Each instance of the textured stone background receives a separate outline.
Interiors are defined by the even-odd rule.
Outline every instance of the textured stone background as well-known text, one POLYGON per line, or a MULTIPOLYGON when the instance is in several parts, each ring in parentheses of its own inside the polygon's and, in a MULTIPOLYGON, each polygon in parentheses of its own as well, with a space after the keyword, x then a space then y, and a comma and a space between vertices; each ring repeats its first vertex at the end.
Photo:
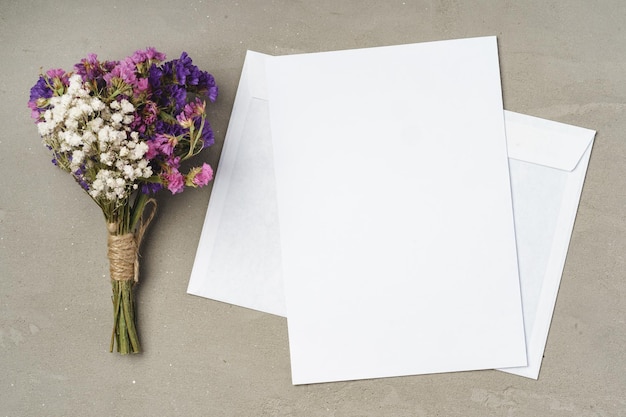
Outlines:
MULTIPOLYGON (((264 1, 154 0, 62 1, 4 0, 0 2, 0 246, 0 416, 534 416, 626 416, 626 293, 625 269, 626 133, 626 1, 395 0, 391 1, 264 1), (187 295, 186 289, 211 188, 189 190, 179 196, 159 195, 160 210, 142 251, 142 282, 138 291, 138 311, 144 354, 125 358, 108 353, 111 319, 105 227, 99 210, 67 175, 51 165, 26 108, 29 91, 41 68, 69 68, 91 51, 106 59, 119 59, 145 46, 155 46, 173 59, 185 49, 199 66, 214 73, 222 92, 210 115, 218 141, 202 158, 217 164, 246 49, 272 54, 322 51, 478 36, 498 35, 505 108, 510 110, 598 130, 539 381, 534 381, 494 371, 419 376, 293 387, 291 383, 285 319, 187 295)), ((372 88, 385 88, 383 77, 372 88)))

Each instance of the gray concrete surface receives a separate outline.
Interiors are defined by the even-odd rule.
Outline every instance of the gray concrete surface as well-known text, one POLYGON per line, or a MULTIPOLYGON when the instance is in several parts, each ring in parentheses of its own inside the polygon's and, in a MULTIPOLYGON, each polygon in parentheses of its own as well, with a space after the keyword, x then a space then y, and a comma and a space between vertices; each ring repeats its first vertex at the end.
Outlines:
POLYGON ((253 1, 168 0, 136 1, 1 1, 0 6, 0 341, 0 416, 547 416, 626 416, 626 284, 624 278, 626 239, 626 144, 626 3, 620 0, 522 1, 397 0, 253 1), (246 49, 272 54, 322 51, 497 34, 506 109, 598 130, 539 381, 533 381, 495 371, 469 372, 292 387, 290 379, 286 320, 185 294, 211 188, 159 197, 160 210, 142 250, 142 280, 138 294, 138 311, 144 354, 128 358, 108 353, 111 318, 105 226, 99 210, 68 176, 51 165, 26 108, 29 91, 41 68, 69 68, 91 51, 109 59, 118 59, 146 46, 155 46, 173 58, 185 49, 199 66, 214 73, 222 92, 210 115, 219 143, 202 157, 217 164, 246 49))

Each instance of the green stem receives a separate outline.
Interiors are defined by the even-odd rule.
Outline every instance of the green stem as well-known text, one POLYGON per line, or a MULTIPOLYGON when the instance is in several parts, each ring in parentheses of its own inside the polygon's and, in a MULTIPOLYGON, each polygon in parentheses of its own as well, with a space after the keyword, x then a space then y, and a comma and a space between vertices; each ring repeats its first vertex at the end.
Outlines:
POLYGON ((120 313, 120 302, 121 298, 119 292, 119 281, 112 281, 113 296, 112 296, 114 308, 114 324, 111 337, 110 346, 110 352, 113 352, 114 342, 116 339, 119 347, 119 341, 118 334, 117 330, 118 328, 117 324, 120 313))
POLYGON ((143 213, 146 204, 148 200, 148 195, 143 193, 139 191, 134 204, 133 208, 131 212, 129 227, 129 231, 134 231, 143 213))
POLYGON ((132 353, 139 353, 140 349, 138 337, 136 330, 134 316, 134 310, 132 292, 133 281, 123 281, 122 285, 124 289, 123 294, 123 306, 124 318, 127 325, 127 333, 132 353))
POLYGON ((114 312, 114 326, 111 339, 110 350, 112 353, 115 340, 117 343, 117 350, 120 354, 139 353, 141 350, 138 336, 135 324, 135 318, 133 296, 132 291, 133 283, 132 279, 127 281, 112 281, 114 312))

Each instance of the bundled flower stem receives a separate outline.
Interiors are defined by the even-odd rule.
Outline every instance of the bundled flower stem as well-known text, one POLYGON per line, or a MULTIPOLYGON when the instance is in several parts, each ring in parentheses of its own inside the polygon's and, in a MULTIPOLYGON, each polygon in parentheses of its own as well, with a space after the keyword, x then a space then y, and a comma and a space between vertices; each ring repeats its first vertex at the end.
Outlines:
POLYGON ((134 212, 142 214, 147 203, 152 205, 152 210, 146 219, 141 218, 137 226, 137 219, 129 221, 130 229, 125 231, 120 226, 126 222, 112 222, 107 224, 108 236, 108 254, 110 265, 110 274, 112 286, 112 298, 114 309, 114 323, 109 351, 113 351, 114 344, 116 340, 118 352, 122 354, 133 353, 139 353, 141 350, 135 324, 135 316, 134 301, 132 289, 139 279, 139 263, 138 258, 140 245, 145 232, 156 211, 156 200, 146 198, 146 194, 139 194, 135 203, 134 212))
POLYGON ((93 53, 74 66, 74 73, 55 68, 42 74, 31 90, 28 105, 44 143, 53 155, 52 162, 64 171, 68 172, 102 210, 108 230, 108 252, 113 293, 114 321, 110 351, 115 343, 120 354, 137 353, 141 350, 136 327, 133 291, 139 275, 138 251, 144 234, 156 210, 156 202, 151 196, 165 187, 173 194, 181 193, 185 187, 203 187, 213 178, 213 171, 207 163, 189 169, 186 174, 181 173, 181 163, 214 143, 213 131, 206 119, 206 101, 199 99, 204 96, 212 102, 216 100, 218 90, 212 75, 197 68, 185 52, 177 59, 163 63, 165 55, 152 48, 138 51, 121 61, 99 61, 93 53))

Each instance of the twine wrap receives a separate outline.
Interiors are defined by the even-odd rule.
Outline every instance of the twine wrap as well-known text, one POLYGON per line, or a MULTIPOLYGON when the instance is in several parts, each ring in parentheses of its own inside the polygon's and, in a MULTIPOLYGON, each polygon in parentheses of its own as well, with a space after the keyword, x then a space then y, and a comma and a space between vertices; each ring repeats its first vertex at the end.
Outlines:
POLYGON ((150 198, 145 205, 152 205, 152 209, 146 220, 140 220, 140 225, 135 233, 117 234, 118 227, 117 223, 107 223, 108 237, 108 255, 110 266, 110 279, 116 281, 128 281, 132 280, 137 284, 139 277, 139 258, 138 251, 144 234, 156 211, 156 200, 150 198))
POLYGON ((121 235, 114 234, 117 227, 115 223, 109 223, 107 226, 109 232, 108 241, 108 255, 110 266, 110 279, 116 281, 124 281, 133 280, 138 283, 138 271, 139 267, 138 256, 138 246, 133 233, 129 233, 121 235))

